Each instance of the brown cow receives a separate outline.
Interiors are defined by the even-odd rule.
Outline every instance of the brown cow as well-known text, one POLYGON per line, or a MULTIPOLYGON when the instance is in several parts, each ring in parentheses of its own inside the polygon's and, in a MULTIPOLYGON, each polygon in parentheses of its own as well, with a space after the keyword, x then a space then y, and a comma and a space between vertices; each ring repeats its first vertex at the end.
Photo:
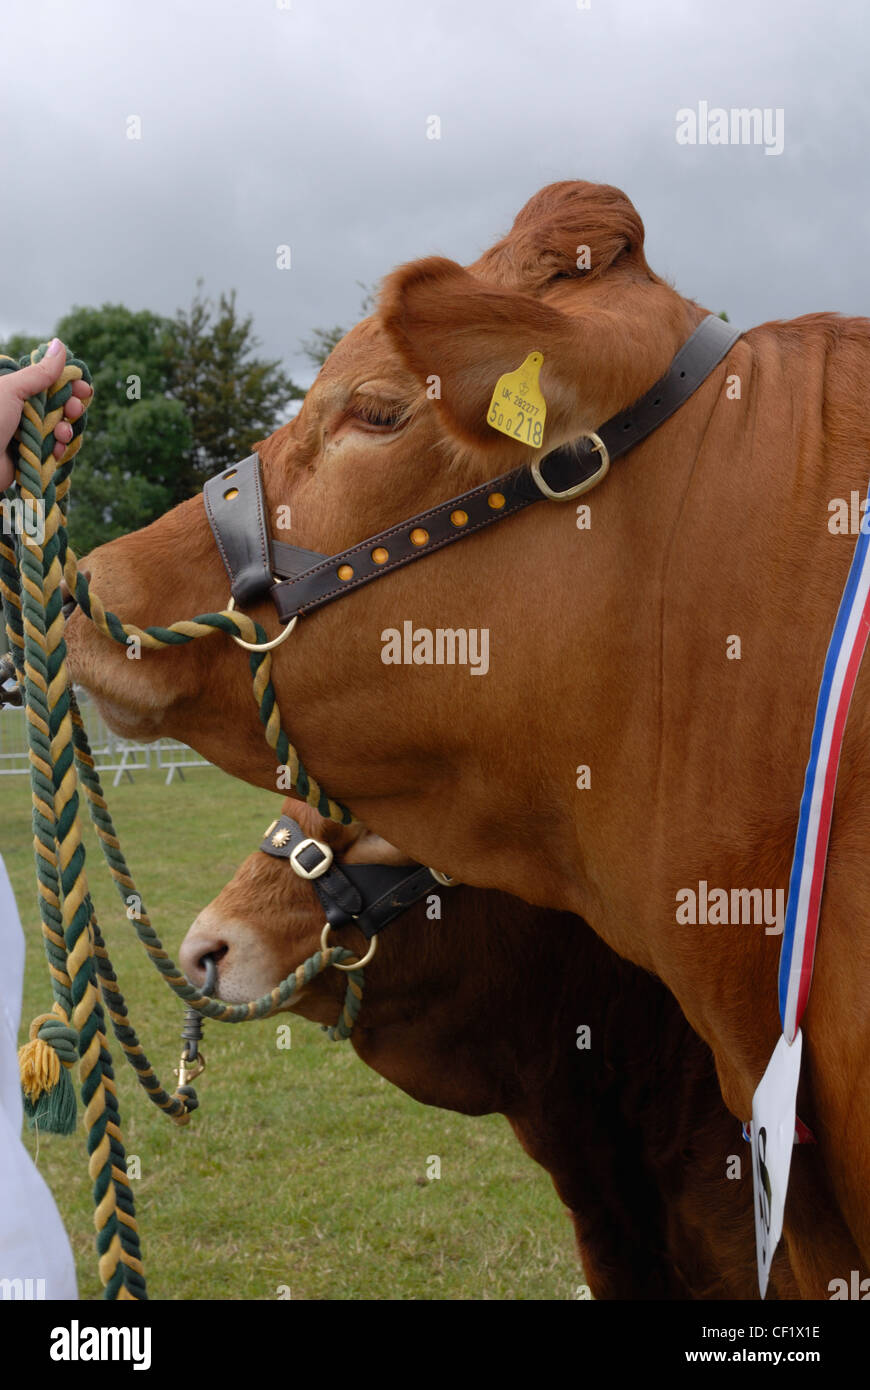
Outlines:
MULTIPOLYGON (((713 1051, 727 1107, 743 1119, 780 1030, 775 993, 779 939, 758 926, 681 926, 675 907, 685 889, 786 889, 821 666, 854 544, 828 531, 829 501, 865 486, 870 430, 863 389, 870 363, 870 324, 823 313, 750 330, 672 418, 614 466, 590 499, 591 526, 578 530, 574 505, 542 503, 419 564, 400 570, 305 619, 275 655, 275 686, 291 737, 327 792, 406 853, 470 883, 583 917, 616 951, 662 978, 713 1051), (487 629, 490 672, 475 680, 464 666, 384 665, 383 634, 410 620, 417 628, 487 629), (577 789, 577 766, 591 769, 591 785, 577 789)), ((329 554, 524 462, 529 449, 489 428, 485 416, 497 377, 540 350, 549 450, 581 435, 639 397, 663 372, 705 313, 649 270, 638 213, 617 189, 564 182, 543 190, 521 211, 511 232, 469 269, 436 257, 409 264, 387 278, 377 314, 349 333, 325 364, 297 419, 259 447, 272 530, 289 503, 295 543, 329 554), (578 269, 579 244, 590 247, 591 270, 578 269)), ((870 940, 860 908, 870 895, 870 672, 863 665, 846 729, 812 996, 807 1013, 800 1112, 819 1139, 811 1161, 796 1175, 786 1237, 803 1294, 826 1297, 825 1268, 866 1271, 870 1258, 870 940)), ((119 732, 180 737, 231 772, 274 791, 273 756, 262 740, 245 660, 222 638, 129 661, 77 614, 69 627, 72 666, 119 732)), ((149 625, 223 607, 228 581, 198 498, 141 532, 101 548, 90 557, 95 589, 122 618, 149 625)), ((276 619, 265 602, 249 610, 274 633, 276 619)))
MULTIPOLYGON (((739 1125, 722 1104, 710 1051, 689 1027, 670 993, 653 977, 615 956, 583 923, 500 894, 461 887, 439 891, 442 919, 428 920, 428 897, 416 903, 380 933, 376 958, 367 968, 363 1010, 350 1040, 363 1061, 418 1101, 467 1114, 505 1113, 526 1151, 548 1171, 573 1220, 585 1278, 595 1298, 758 1298, 750 1155, 739 1125), (578 1025, 590 1027, 589 1048, 578 1047, 578 1025)), ((283 860, 258 851, 249 856, 219 895, 200 913, 184 940, 179 959, 190 979, 202 983, 204 954, 220 955, 217 995, 238 1003, 264 994, 318 948, 324 913, 311 886, 283 860)), ((310 808, 288 801, 283 810, 345 863, 406 861, 378 837, 323 821, 310 808)), ((346 980, 334 969, 319 976, 299 994, 292 1010, 323 1025, 336 1022, 346 980)), ((774 1261, 771 1297, 797 1297, 797 1289, 783 1249, 774 1261)), ((331 940, 361 954, 367 947, 357 928, 334 931, 331 940)))

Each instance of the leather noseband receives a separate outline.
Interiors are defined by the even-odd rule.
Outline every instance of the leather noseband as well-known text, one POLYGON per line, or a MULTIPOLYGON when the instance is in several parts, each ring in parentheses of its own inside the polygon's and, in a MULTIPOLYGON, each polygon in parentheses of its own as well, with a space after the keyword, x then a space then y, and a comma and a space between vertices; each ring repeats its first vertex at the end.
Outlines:
POLYGON ((259 847, 261 851, 274 857, 288 860, 295 873, 310 882, 320 898, 328 923, 334 928, 355 924, 369 941, 387 925, 427 894, 444 886, 429 868, 418 865, 408 866, 337 864, 329 845, 305 835, 301 827, 290 817, 282 814, 268 829, 259 847))

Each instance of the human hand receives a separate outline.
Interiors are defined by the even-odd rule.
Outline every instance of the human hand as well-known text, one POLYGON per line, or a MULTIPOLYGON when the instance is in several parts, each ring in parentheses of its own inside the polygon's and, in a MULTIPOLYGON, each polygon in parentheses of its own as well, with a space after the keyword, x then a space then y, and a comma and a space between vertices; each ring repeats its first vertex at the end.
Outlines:
MULTIPOLYGON (((41 361, 0 377, 0 448, 4 451, 0 459, 0 493, 11 485, 14 475, 14 465, 7 448, 18 427, 24 402, 28 397, 46 389, 57 379, 62 370, 64 348, 60 340, 55 337, 41 361)), ((81 417, 93 389, 83 381, 72 382, 72 394, 64 408, 65 419, 59 422, 55 429, 56 442, 53 452, 55 458, 60 459, 73 436, 73 428, 69 422, 81 417)))

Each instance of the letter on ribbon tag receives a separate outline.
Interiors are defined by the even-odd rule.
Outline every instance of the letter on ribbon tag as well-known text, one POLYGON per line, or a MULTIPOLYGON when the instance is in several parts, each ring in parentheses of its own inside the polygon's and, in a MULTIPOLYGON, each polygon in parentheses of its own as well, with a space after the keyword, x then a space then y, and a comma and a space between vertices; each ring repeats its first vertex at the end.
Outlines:
POLYGON ((771 1262, 782 1232, 783 1216, 795 1133, 796 1101, 802 1046, 802 1035, 799 1029, 791 1046, 781 1035, 753 1098, 751 1133, 756 1242, 759 1286, 761 1297, 765 1297, 771 1262))

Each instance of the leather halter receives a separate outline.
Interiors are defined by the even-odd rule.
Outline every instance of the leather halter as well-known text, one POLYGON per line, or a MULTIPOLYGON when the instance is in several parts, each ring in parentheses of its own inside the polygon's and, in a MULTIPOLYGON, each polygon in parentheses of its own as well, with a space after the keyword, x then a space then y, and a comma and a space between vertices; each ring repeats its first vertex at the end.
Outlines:
POLYGON ((588 437, 550 452, 532 469, 525 465, 395 525, 331 557, 270 539, 258 457, 254 454, 206 481, 203 494, 206 513, 231 582, 233 601, 245 605, 270 593, 281 621, 310 613, 338 597, 544 499, 565 500, 581 494, 604 476, 610 462, 620 457, 652 433, 690 397, 725 356, 742 332, 713 314, 703 320, 675 356, 666 374, 640 399, 598 429, 597 435, 605 451, 587 446, 588 437))
POLYGON ((445 885, 430 869, 419 865, 392 866, 383 864, 338 865, 329 846, 323 842, 307 837, 301 827, 290 817, 282 815, 270 825, 258 849, 274 857, 288 860, 295 873, 310 882, 320 898, 329 926, 336 928, 354 923, 369 941, 417 901, 445 885))

